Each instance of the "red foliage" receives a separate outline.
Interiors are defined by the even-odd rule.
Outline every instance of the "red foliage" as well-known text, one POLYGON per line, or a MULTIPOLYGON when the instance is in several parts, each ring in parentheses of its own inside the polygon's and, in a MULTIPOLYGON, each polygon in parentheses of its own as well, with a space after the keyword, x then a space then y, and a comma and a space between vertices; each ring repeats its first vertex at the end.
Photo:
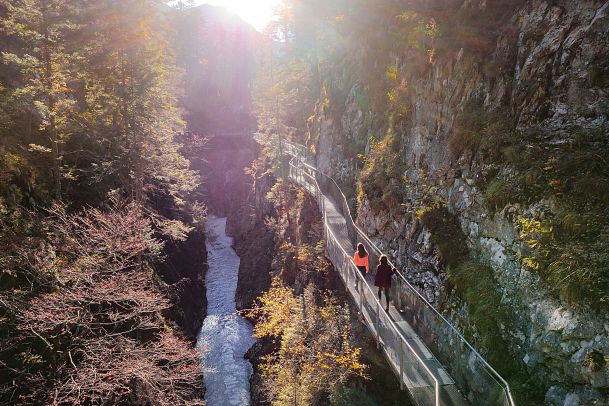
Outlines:
POLYGON ((18 399, 24 404, 41 403, 66 404, 153 404, 157 405, 199 404, 202 386, 201 369, 195 351, 188 342, 174 334, 164 321, 161 313, 172 305, 163 292, 150 265, 151 261, 158 257, 162 246, 153 236, 152 226, 138 206, 131 204, 117 204, 106 212, 96 209, 88 209, 78 214, 69 214, 63 206, 54 206, 47 224, 49 239, 38 251, 26 253, 35 272, 52 276, 53 283, 27 295, 16 291, 0 291, 0 310, 16 321, 14 330, 6 336, 0 336, 0 345, 4 354, 12 352, 13 358, 7 362, 0 361, 0 368, 10 372, 11 380, 0 380, 0 399, 11 397, 13 403, 18 399))

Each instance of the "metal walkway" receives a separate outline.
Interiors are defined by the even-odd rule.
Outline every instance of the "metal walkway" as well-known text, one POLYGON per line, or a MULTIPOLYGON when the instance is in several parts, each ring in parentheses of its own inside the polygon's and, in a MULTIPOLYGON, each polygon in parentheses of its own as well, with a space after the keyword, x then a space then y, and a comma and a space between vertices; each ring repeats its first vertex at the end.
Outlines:
POLYGON ((395 278, 392 288, 390 310, 386 312, 377 297, 377 288, 373 287, 374 270, 381 252, 353 222, 346 199, 333 179, 318 172, 315 167, 309 164, 312 160, 303 146, 285 142, 280 149, 281 153, 291 156, 288 176, 315 197, 324 220, 324 229, 328 254, 359 310, 362 318, 396 374, 402 387, 406 387, 414 403, 418 405, 514 405, 508 385, 446 320, 399 274, 395 278), (460 386, 469 389, 467 399, 461 392, 449 372, 435 356, 427 344, 437 347, 439 339, 436 333, 430 333, 432 323, 445 332, 452 345, 455 339, 462 341, 457 346, 465 352, 455 359, 463 359, 470 371, 459 371, 460 386), (370 255, 370 273, 364 279, 351 260, 356 242, 363 242, 370 255), (432 340, 423 340, 418 332, 427 325, 422 335, 432 340), (476 390, 472 389, 468 379, 476 380, 476 390))

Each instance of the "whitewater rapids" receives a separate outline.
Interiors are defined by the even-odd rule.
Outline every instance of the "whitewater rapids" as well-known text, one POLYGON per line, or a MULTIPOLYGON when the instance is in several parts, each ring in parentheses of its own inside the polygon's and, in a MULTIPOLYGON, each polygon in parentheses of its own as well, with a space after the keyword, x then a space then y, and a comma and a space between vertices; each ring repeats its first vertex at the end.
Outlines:
POLYGON ((251 363, 243 357, 255 341, 252 335, 252 327, 249 322, 237 314, 235 298, 240 260, 232 246, 232 239, 225 234, 226 218, 209 217, 206 224, 206 245, 208 256, 208 270, 206 276, 206 284, 208 307, 208 312, 198 337, 198 345, 202 352, 201 360, 204 368, 205 399, 208 406, 217 406, 250 405, 250 387, 249 380, 253 372, 251 363))

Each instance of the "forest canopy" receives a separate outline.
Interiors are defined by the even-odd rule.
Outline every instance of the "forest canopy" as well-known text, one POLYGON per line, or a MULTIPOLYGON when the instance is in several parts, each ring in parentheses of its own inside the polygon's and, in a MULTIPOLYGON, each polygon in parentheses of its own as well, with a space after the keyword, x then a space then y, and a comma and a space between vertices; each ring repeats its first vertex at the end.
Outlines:
POLYGON ((206 210, 200 202, 200 175, 190 166, 189 157, 202 154, 202 138, 185 134, 186 127, 179 104, 183 77, 177 62, 174 24, 179 15, 162 1, 1 0, 0 11, 0 404, 87 404, 137 402, 160 404, 200 404, 202 392, 201 368, 195 351, 177 322, 172 283, 159 272, 167 244, 186 240, 200 225, 206 210))

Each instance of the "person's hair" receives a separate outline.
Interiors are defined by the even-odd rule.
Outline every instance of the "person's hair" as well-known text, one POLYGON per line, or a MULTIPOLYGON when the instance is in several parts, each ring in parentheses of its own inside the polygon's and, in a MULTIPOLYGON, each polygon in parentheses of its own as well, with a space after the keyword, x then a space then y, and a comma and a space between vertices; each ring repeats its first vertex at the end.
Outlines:
POLYGON ((380 263, 384 265, 388 264, 388 260, 386 255, 381 255, 380 259, 380 263))
POLYGON ((366 257, 368 254, 363 244, 361 243, 360 242, 357 246, 357 249, 359 257, 362 258, 366 257))

